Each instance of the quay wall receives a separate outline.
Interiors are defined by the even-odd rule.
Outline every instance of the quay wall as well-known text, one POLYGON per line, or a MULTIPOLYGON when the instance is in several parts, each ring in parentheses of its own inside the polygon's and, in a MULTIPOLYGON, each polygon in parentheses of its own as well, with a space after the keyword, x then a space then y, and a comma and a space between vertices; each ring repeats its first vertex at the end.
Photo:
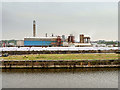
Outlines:
POLYGON ((22 69, 28 68, 26 69, 37 68, 44 68, 42 69, 47 68, 82 68, 89 67, 93 68, 98 67, 120 67, 120 60, 71 60, 65 61, 67 60, 63 61, 65 60, 21 60, 11 61, 13 60, 9 61, 10 60, 6 61, 8 60, 0 62, 2 63, 2 64, 1 68, 6 69, 11 69, 22 68, 20 69, 24 68, 22 69))

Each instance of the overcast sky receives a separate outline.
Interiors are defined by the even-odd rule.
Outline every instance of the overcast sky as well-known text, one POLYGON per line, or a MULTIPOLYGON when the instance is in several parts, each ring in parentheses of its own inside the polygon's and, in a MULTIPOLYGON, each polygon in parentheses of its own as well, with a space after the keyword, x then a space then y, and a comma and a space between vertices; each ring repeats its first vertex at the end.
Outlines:
POLYGON ((36 20, 37 28, 37 35, 38 37, 43 36, 41 37, 45 36, 45 33, 48 33, 48 36, 51 36, 52 32, 55 35, 64 35, 69 36, 67 35, 71 34, 75 35, 75 39, 78 40, 79 33, 80 34, 84 34, 91 37, 91 40, 118 40, 118 3, 116 2, 35 2, 37 3, 29 2, 16 2, 18 3, 12 2, 5 2, 3 3, 2 4, 2 39, 22 39, 25 37, 31 37, 32 35, 32 24, 33 20, 36 20))

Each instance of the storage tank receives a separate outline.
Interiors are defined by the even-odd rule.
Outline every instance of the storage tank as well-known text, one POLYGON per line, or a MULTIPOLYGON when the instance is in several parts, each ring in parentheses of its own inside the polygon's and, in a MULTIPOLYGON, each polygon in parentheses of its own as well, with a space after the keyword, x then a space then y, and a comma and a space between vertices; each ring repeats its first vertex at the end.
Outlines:
POLYGON ((80 36, 80 43, 84 43, 84 35, 82 33, 80 36))
POLYGON ((74 37, 75 36, 72 35, 68 36, 68 40, 69 44, 70 42, 74 43, 75 41, 74 42, 74 37))

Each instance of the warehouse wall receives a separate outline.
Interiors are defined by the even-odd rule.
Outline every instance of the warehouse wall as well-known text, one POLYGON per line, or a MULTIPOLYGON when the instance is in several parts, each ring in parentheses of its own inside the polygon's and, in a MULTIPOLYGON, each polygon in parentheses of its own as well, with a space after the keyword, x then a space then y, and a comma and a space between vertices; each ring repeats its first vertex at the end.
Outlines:
POLYGON ((24 41, 24 46, 48 46, 53 45, 50 43, 56 43, 56 41, 24 41))

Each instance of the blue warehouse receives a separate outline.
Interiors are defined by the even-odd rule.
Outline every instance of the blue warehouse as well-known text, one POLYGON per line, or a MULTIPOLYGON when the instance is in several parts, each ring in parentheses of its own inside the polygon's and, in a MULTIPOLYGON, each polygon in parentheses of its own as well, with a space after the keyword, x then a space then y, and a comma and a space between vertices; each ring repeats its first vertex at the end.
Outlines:
POLYGON ((62 42, 61 37, 57 36, 59 37, 32 37, 24 38, 24 46, 37 46, 46 47, 59 46, 63 46, 63 40, 62 42))

